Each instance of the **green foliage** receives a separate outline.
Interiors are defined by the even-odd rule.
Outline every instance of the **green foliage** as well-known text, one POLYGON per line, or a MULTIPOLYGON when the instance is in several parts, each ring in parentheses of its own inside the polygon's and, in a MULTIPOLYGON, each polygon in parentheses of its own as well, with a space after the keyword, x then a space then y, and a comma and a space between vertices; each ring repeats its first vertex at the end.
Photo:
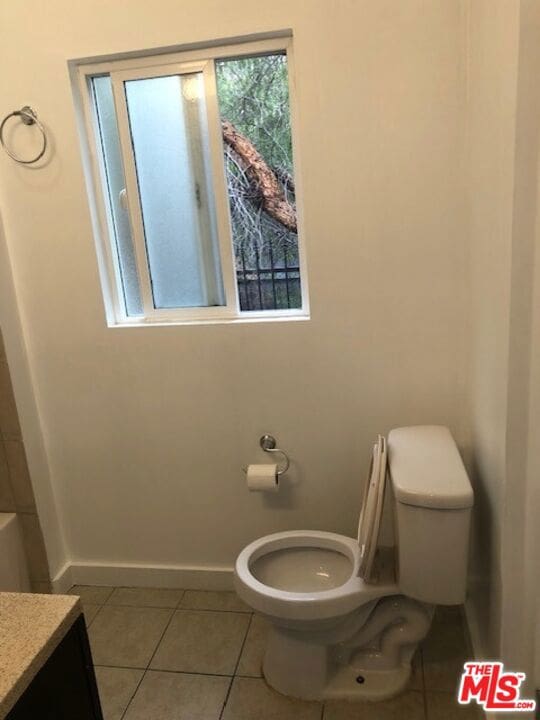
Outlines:
MULTIPOLYGON (((243 310, 290 308, 301 307, 301 294, 298 267, 298 239, 296 233, 291 232, 263 210, 259 190, 249 178, 231 148, 224 147, 224 152, 240 303, 243 310), (273 274, 267 271, 272 268, 285 268, 284 272, 273 274)), ((289 202, 294 203, 293 167, 287 61, 286 54, 269 55, 226 60, 216 62, 217 91, 221 118, 232 123, 240 133, 248 138, 275 173, 289 202)))
POLYGON ((222 118, 229 120, 243 134, 248 137, 271 167, 292 173, 292 151, 287 64, 286 56, 282 54, 248 57, 232 60, 220 61, 216 63, 218 98, 222 118))

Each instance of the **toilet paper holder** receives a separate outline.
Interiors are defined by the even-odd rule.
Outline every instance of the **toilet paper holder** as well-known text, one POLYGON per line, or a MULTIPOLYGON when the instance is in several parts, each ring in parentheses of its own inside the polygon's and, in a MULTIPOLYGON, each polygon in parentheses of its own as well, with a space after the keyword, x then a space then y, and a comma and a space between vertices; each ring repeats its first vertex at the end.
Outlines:
MULTIPOLYGON (((284 465, 282 468, 278 468, 277 475, 280 476, 286 473, 290 466, 290 460, 286 452, 276 447, 276 440, 272 435, 266 434, 259 438, 259 444, 262 450, 268 453, 278 453, 282 455, 284 459, 284 465)), ((247 472, 247 468, 245 466, 242 471, 247 472)))
POLYGON ((278 476, 282 475, 288 471, 290 465, 290 461, 288 456, 286 452, 276 447, 276 441, 274 437, 268 434, 265 434, 260 438, 259 443, 262 450, 269 453, 280 453, 283 457, 285 462, 284 467, 277 470, 277 474, 278 476))

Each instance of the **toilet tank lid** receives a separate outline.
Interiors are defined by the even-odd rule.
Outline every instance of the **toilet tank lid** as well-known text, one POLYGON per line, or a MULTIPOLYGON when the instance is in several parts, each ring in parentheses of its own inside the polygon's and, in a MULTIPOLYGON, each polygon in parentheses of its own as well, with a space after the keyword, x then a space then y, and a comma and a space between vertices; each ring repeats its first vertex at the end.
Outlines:
POLYGON ((458 509, 471 507, 473 503, 473 491, 457 446, 448 428, 443 426, 415 426, 394 429, 388 435, 388 463, 395 497, 398 502, 410 505, 442 509, 458 509))

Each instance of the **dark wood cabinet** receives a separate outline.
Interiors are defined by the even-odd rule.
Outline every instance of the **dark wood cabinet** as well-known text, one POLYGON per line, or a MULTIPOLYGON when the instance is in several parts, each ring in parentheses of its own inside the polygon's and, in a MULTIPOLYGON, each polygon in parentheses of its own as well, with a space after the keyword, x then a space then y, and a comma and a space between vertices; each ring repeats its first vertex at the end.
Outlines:
POLYGON ((8 715, 6 720, 103 720, 88 639, 84 618, 80 615, 8 715))

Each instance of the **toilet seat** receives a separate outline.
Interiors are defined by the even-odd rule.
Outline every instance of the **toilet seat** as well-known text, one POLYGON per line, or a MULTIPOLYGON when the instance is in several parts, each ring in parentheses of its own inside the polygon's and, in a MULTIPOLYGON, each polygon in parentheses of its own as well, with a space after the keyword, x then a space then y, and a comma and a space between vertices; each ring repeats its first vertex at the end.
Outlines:
POLYGON ((360 550, 357 540, 337 534, 327 532, 306 530, 275 533, 258 539, 242 550, 237 559, 235 569, 235 583, 238 593, 243 600, 260 613, 285 620, 322 620, 344 615, 373 600, 396 591, 395 586, 379 585, 368 585, 358 574, 360 563, 360 550), (350 573, 348 579, 342 584, 327 590, 314 590, 307 592, 293 592, 277 588, 263 583, 255 575, 253 569, 258 559, 271 553, 294 548, 308 548, 330 550, 345 556, 350 563, 350 573))
POLYGON ((360 559, 359 574, 367 582, 372 581, 373 567, 377 546, 383 507, 387 466, 387 450, 385 437, 379 435, 377 441, 374 446, 368 479, 366 485, 359 518, 358 539, 360 550, 360 559))
POLYGON ((372 600, 397 591, 392 583, 370 584, 378 538, 383 506, 387 458, 385 438, 379 435, 373 449, 369 475, 360 512, 358 536, 356 540, 342 535, 320 531, 289 531, 264 536, 245 547, 237 558, 235 569, 235 582, 239 595, 256 610, 267 615, 285 620, 321 620, 344 615, 372 600), (324 584, 312 576, 316 571, 319 562, 319 574, 325 575, 324 584), (333 552, 341 557, 338 562, 331 562, 333 552), (348 572, 344 572, 344 557, 349 564, 348 572), (334 572, 335 578, 329 577, 334 572))

